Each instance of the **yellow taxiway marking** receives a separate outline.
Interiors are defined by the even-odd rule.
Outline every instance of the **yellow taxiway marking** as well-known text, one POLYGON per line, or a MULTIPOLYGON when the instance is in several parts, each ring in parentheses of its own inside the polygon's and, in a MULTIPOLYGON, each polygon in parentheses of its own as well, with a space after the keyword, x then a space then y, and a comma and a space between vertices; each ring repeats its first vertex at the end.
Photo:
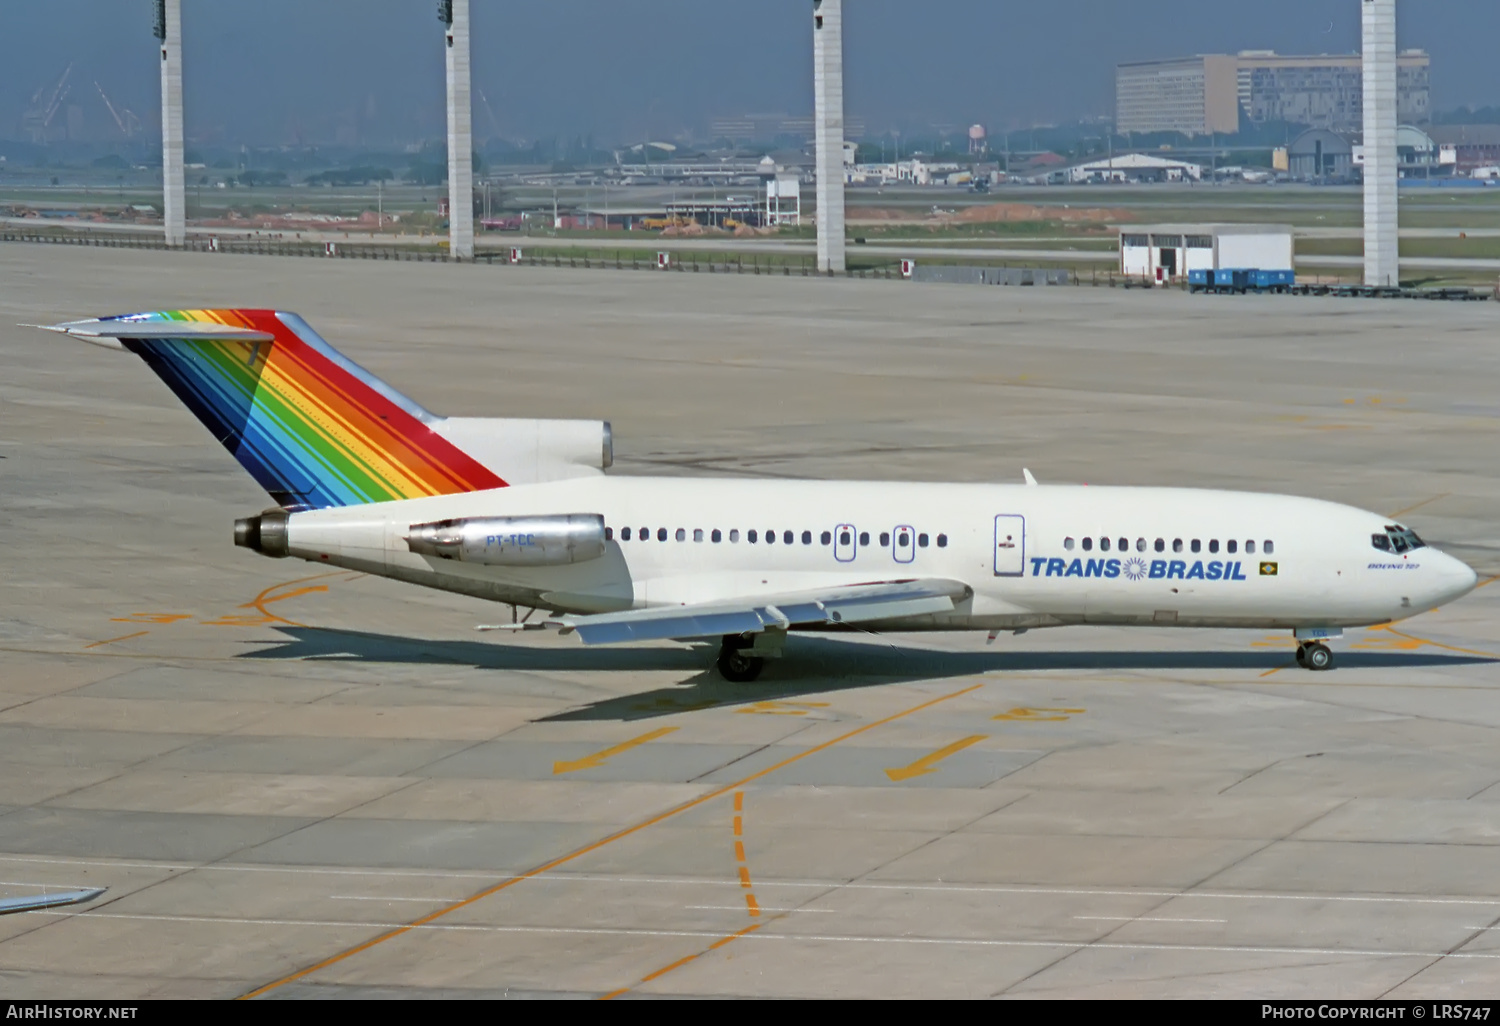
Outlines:
POLYGON ((936 772, 935 764, 979 742, 987 739, 987 735, 974 735, 955 742, 923 757, 904 767, 886 769, 885 774, 895 783, 936 772))
POLYGON ((1394 519, 1435 502, 1439 501, 1450 496, 1453 493, 1441 493, 1422 501, 1394 512, 1386 515, 1390 518, 1394 519))
POLYGON ((1500 659, 1500 654, 1450 645, 1398 631, 1389 626, 1370 628, 1371 631, 1383 630, 1403 640, 1399 641, 1383 642, 1379 640, 1358 643, 1353 647, 1366 648, 1395 648, 1407 650, 1430 646, 1463 654, 1495 659, 1500 659))
POLYGON ((554 775, 599 767, 608 759, 667 735, 680 729, 674 725, 652 731, 633 739, 623 742, 577 760, 567 761, 555 761, 553 771, 554 775))
POLYGON ((150 631, 141 631, 114 638, 99 641, 83 646, 85 648, 94 648, 146 635, 150 631))
POLYGON ((111 622, 144 623, 167 624, 178 621, 192 618, 191 614, 179 613, 156 613, 141 612, 122 617, 111 618, 111 622))
POLYGON ((1080 708, 1017 707, 992 717, 993 720, 1025 721, 1034 722, 1060 722, 1068 719, 1073 715, 1083 714, 1087 710, 1080 708))
POLYGON ((821 702, 785 702, 774 700, 756 702, 742 708, 736 709, 735 713, 749 714, 806 716, 808 709, 828 708, 831 703, 821 702))
MULTIPOLYGON (((460 901, 454 902, 399 927, 389 929, 368 940, 243 994, 241 1000, 255 998, 341 962, 385 942, 423 927, 524 881, 530 880, 662 822, 721 797, 818 753, 888 724, 976 691, 984 686, 984 681, 931 699, 862 725, 822 743, 814 745, 730 784, 720 787, 528 870, 495 883, 460 901)), ((770 920, 763 920, 744 929, 721 938, 708 946, 710 952, 758 929, 770 920)), ((736 811, 742 811, 742 798, 736 794, 736 811)), ((629 991, 628 987, 604 996, 614 996, 629 991)))

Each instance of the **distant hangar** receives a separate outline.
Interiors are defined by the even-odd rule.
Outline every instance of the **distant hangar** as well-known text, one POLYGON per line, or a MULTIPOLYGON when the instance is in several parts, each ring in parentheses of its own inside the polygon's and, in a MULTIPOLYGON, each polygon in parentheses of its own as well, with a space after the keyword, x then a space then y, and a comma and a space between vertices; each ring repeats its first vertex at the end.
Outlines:
POLYGON ((1256 269, 1268 271, 1291 271, 1294 267, 1293 229, 1291 225, 1222 224, 1165 224, 1150 226, 1125 226, 1120 229, 1120 272, 1126 276, 1141 277, 1164 283, 1186 278, 1190 272, 1235 269, 1256 269))

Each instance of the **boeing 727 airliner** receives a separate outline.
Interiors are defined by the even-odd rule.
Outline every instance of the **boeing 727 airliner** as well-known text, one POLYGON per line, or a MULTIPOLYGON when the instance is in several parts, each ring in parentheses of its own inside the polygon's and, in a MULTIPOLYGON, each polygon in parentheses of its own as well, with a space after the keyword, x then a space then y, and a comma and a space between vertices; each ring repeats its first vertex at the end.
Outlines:
POLYGON ((575 631, 585 644, 721 637, 719 672, 732 681, 752 681, 793 630, 1006 631, 1080 624, 1273 629, 1293 632, 1299 664, 1321 671, 1333 664, 1327 641, 1348 628, 1402 619, 1457 599, 1476 587, 1476 573, 1388 517, 1317 499, 1208 490, 1037 485, 949 484, 671 479, 609 476, 613 446, 607 422, 453 418, 434 415, 337 352, 296 314, 265 310, 193 310, 146 313, 68 323, 49 328, 141 357, 271 496, 277 507, 235 522, 235 543, 274 558, 290 556, 540 611, 541 618, 494 628, 575 631))

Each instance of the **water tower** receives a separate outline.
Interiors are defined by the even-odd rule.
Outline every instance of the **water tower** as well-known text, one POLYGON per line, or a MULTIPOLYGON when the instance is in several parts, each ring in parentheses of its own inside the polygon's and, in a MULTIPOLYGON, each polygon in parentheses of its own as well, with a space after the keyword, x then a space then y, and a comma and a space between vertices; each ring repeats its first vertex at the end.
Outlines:
POLYGON ((987 130, 982 124, 974 124, 968 129, 969 153, 974 155, 987 153, 987 130))

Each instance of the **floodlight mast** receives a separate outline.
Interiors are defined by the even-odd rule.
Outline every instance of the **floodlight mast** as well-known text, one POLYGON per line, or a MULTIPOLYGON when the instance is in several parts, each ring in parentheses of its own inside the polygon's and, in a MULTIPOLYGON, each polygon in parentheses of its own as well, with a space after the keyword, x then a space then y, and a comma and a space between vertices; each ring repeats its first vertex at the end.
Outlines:
POLYGON ((1397 140, 1398 118, 1396 0, 1362 0, 1362 99, 1363 109, 1364 279, 1367 286, 1399 286, 1398 179, 1398 155, 1397 140))
POLYGON ((471 261, 474 256, 472 112, 471 101, 469 0, 439 0, 437 17, 445 24, 447 107, 447 140, 449 196, 449 259, 471 261))
POLYGON ((163 168, 163 213, 165 240, 168 247, 181 247, 185 242, 186 231, 185 218, 184 143, 181 50, 181 0, 154 0, 154 33, 160 44, 161 70, 163 168))
POLYGON ((821 273, 836 273, 846 270, 845 228, 844 117, 842 31, 842 0, 813 0, 815 121, 817 269, 821 273))

